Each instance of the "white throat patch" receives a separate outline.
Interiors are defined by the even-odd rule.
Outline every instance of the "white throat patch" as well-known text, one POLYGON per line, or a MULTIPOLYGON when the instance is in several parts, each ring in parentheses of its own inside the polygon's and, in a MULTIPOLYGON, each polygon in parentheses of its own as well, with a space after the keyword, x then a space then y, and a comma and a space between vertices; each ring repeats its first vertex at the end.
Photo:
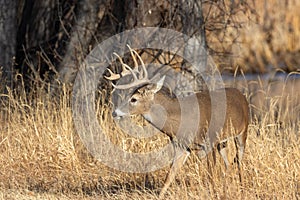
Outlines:
POLYGON ((147 114, 143 114, 144 118, 150 122, 152 122, 152 118, 150 113, 145 113, 147 114))

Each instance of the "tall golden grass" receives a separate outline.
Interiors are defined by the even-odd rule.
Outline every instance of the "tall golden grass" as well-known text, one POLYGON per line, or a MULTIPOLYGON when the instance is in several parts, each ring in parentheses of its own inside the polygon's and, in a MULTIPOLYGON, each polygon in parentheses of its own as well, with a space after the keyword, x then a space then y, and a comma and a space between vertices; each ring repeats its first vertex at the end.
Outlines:
POLYGON ((234 25, 233 27, 228 27, 227 31, 219 33, 208 32, 208 43, 214 49, 218 51, 224 51, 228 53, 225 57, 219 58, 216 55, 215 60, 219 60, 220 68, 233 70, 237 67, 243 69, 244 72, 258 72, 263 73, 271 71, 275 69, 281 69, 288 72, 300 70, 299 66, 300 62, 298 58, 300 55, 300 13, 299 15, 300 4, 300 0, 288 0, 284 1, 270 0, 266 1, 255 0, 251 1, 247 1, 252 9, 245 13, 241 11, 236 14, 233 19, 238 25, 234 25))
MULTIPOLYGON (((158 199, 157 195, 163 184, 168 168, 145 174, 132 174, 117 171, 106 166, 92 157, 86 149, 75 130, 72 118, 70 91, 65 88, 57 98, 52 98, 46 85, 37 86, 27 94, 21 80, 18 89, 1 95, 0 114, 0 199, 158 199)), ((249 126, 247 145, 242 167, 243 173, 243 185, 240 184, 235 165, 226 172, 220 158, 210 174, 206 160, 199 160, 194 154, 187 162, 168 191, 166 199, 300 199, 300 97, 295 83, 281 81, 281 91, 274 93, 274 83, 260 80, 242 82, 241 87, 251 104, 252 120, 249 126), (296 88, 288 92, 291 87, 296 88)), ((259 17, 243 25, 238 40, 238 45, 233 46, 234 57, 232 63, 245 71, 253 71, 266 72, 270 66, 290 70, 297 70, 299 63, 297 59, 300 51, 299 16, 300 2, 296 0, 278 1, 261 1, 255 0, 255 9, 259 17)), ((110 114, 110 106, 105 105, 104 97, 108 91, 99 91, 100 97, 97 106, 99 122, 114 143, 127 151, 140 152, 148 151, 162 146, 168 142, 167 138, 160 134, 146 140, 141 140, 128 135, 115 126, 110 114)), ((231 162, 234 152, 233 141, 229 144, 231 162)), ((227 38, 236 37, 235 33, 229 32, 227 38)))
POLYGON ((300 1, 296 0, 280 1, 270 0, 272 1, 255 1, 255 9, 258 14, 257 24, 252 23, 246 26, 241 35, 242 46, 239 50, 242 58, 238 60, 237 64, 251 69, 251 65, 257 66, 261 72, 265 72, 269 70, 268 67, 280 68, 282 69, 291 71, 299 69, 299 61, 298 59, 300 51, 300 16, 298 11, 300 8, 300 1))
MULTIPOLYGON (((22 87, 17 92, 11 91, 2 97, 6 102, 1 105, 0 136, 0 199, 158 199, 157 195, 163 184, 168 168, 145 174, 132 174, 117 171, 106 166, 94 159, 84 147, 74 128, 69 91, 65 88, 58 98, 54 99, 46 92, 47 88, 39 86, 29 94, 25 93, 22 87)), ((193 154, 187 163, 177 176, 176 180, 168 190, 167 199, 300 199, 300 149, 299 145, 300 123, 299 93, 275 95, 271 95, 272 88, 271 84, 254 81, 245 83, 241 85, 249 101, 259 91, 266 95, 259 98, 261 102, 269 101, 261 109, 257 109, 249 127, 247 146, 242 168, 243 172, 243 184, 239 183, 238 172, 235 165, 226 172, 220 158, 210 174, 206 160, 200 160, 193 154), (251 85, 255 84, 255 90, 251 85)), ((161 133, 147 140, 140 140, 127 135, 116 128, 111 116, 108 106, 104 104, 104 98, 99 98, 98 107, 99 115, 104 116, 98 121, 106 132, 115 143, 128 151, 142 152, 156 148, 169 141, 161 133)), ((229 145, 231 162, 234 152, 233 141, 229 145)), ((100 96, 105 92, 99 90, 100 96)))

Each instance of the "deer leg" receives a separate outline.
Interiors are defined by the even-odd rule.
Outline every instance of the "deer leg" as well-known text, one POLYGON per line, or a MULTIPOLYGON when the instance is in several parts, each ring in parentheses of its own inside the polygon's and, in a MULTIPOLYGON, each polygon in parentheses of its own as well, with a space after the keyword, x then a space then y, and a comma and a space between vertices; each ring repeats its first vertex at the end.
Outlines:
POLYGON ((207 140, 206 143, 198 144, 196 144, 196 148, 194 149, 197 153, 198 158, 202 160, 204 158, 211 152, 212 152, 213 156, 214 160, 215 158, 215 152, 213 152, 215 150, 211 147, 210 143, 209 145, 207 140))
POLYGON ((242 182, 241 167, 241 163, 245 149, 246 137, 245 133, 246 134, 247 134, 246 131, 239 134, 239 135, 235 137, 234 142, 235 140, 236 152, 235 162, 237 162, 239 172, 239 176, 240 182, 242 182))
POLYGON ((235 160, 237 163, 239 168, 243 157, 243 156, 245 148, 244 132, 240 134, 234 139, 236 148, 236 156, 235 160))
POLYGON ((228 161, 226 148, 227 146, 227 141, 221 141, 217 146, 218 151, 222 158, 224 162, 226 169, 228 169, 229 165, 229 161, 228 161))
POLYGON ((174 179, 178 170, 182 167, 185 162, 187 158, 190 154, 190 152, 185 150, 180 150, 176 152, 175 151, 175 155, 171 168, 167 177, 164 185, 160 193, 159 198, 161 199, 174 179))

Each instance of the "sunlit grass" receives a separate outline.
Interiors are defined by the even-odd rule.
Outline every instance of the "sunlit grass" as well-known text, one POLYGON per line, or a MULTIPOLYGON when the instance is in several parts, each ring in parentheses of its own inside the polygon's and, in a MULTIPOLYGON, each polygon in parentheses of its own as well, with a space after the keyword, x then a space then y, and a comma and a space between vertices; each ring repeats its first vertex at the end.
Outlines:
MULTIPOLYGON (((133 174, 117 171, 105 166, 91 156, 82 143, 74 128, 69 92, 65 90, 56 98, 51 97, 44 89, 37 88, 30 97, 29 93, 25 99, 25 93, 19 91, 18 93, 10 92, 6 97, 7 102, 1 106, 0 147, 0 198, 47 199, 65 198, 78 199, 129 199, 158 199, 157 195, 168 172, 168 168, 145 174, 133 174)), ((299 93, 287 94, 283 92, 276 93, 281 95, 272 96, 272 85, 264 87, 258 82, 251 82, 257 84, 255 89, 250 89, 251 83, 244 84, 243 88, 248 99, 259 91, 263 92, 267 96, 261 96, 260 101, 265 105, 256 111, 249 126, 247 145, 243 165, 243 185, 240 184, 235 164, 230 170, 226 171, 220 158, 217 163, 212 169, 212 178, 206 160, 199 160, 195 155, 191 156, 187 163, 179 173, 167 193, 167 198, 178 199, 226 199, 298 199, 300 194, 300 155, 299 138, 300 132, 299 93)), ((99 116, 104 116, 98 121, 114 143, 127 151, 138 152, 145 152, 162 146, 169 141, 161 133, 147 139, 134 138, 121 131, 112 120, 108 106, 103 104, 104 99, 100 98, 98 110, 99 116)), ((229 146, 232 161, 234 152, 233 141, 229 146)))
POLYGON ((221 69, 230 69, 241 68, 245 72, 269 72, 275 69, 281 69, 289 72, 299 70, 299 65, 300 63, 298 58, 300 54, 300 17, 299 13, 300 5, 300 0, 293 0, 281 1, 271 0, 265 1, 256 0, 252 1, 247 1, 250 6, 253 10, 249 10, 246 13, 242 11, 238 12, 234 17, 235 22, 239 24, 239 26, 228 27, 226 31, 222 31, 218 32, 214 31, 207 31, 208 35, 208 45, 218 52, 226 51, 226 55, 220 58, 218 53, 214 58, 218 61, 221 69))

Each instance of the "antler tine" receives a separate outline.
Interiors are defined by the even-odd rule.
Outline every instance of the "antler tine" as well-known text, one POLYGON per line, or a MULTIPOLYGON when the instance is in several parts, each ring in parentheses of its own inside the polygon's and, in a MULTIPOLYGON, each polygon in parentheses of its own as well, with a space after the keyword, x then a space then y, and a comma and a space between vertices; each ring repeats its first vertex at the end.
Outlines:
POLYGON ((134 79, 138 79, 137 78, 133 71, 128 65, 124 63, 122 59, 117 53, 113 53, 118 59, 122 66, 122 70, 120 74, 113 73, 109 68, 108 70, 110 74, 109 78, 108 76, 104 76, 106 79, 111 80, 117 80, 121 78, 122 77, 132 74, 134 79))
POLYGON ((150 81, 148 78, 148 73, 146 69, 145 65, 142 59, 139 55, 135 50, 131 49, 129 45, 126 46, 129 48, 132 58, 134 62, 134 66, 133 69, 123 62, 122 58, 117 54, 115 52, 114 54, 119 60, 122 66, 122 72, 119 74, 117 74, 113 73, 109 68, 108 70, 110 74, 109 78, 105 76, 106 79, 111 80, 116 80, 120 79, 120 78, 131 74, 133 78, 133 82, 129 83, 130 84, 118 85, 112 84, 115 89, 127 89, 132 88, 139 85, 149 83, 150 81), (137 62, 136 56, 137 56, 142 66, 142 70, 140 73, 139 69, 138 60, 137 62), (139 77, 137 77, 137 74, 139 74, 139 77))
POLYGON ((104 76, 106 79, 111 80, 116 80, 120 79, 121 75, 120 74, 116 74, 112 72, 109 68, 107 68, 108 72, 109 70, 110 76, 104 76))
POLYGON ((127 46, 130 51, 131 57, 133 58, 134 64, 134 70, 137 71, 138 71, 138 63, 133 53, 134 50, 127 44, 127 46))
POLYGON ((129 49, 132 57, 135 64, 135 69, 138 70, 138 63, 136 59, 136 55, 138 57, 139 61, 140 61, 142 66, 143 74, 141 72, 137 72, 141 75, 139 76, 144 78, 142 79, 148 79, 148 73, 146 69, 145 65, 142 59, 138 53, 128 45, 127 46, 129 49))
POLYGON ((128 65, 124 63, 122 59, 118 54, 114 53, 114 55, 116 55, 120 62, 122 66, 122 68, 121 77, 122 77, 132 74, 132 75, 135 81, 136 79, 137 81, 137 77, 135 73, 134 73, 136 70, 131 69, 128 65))

